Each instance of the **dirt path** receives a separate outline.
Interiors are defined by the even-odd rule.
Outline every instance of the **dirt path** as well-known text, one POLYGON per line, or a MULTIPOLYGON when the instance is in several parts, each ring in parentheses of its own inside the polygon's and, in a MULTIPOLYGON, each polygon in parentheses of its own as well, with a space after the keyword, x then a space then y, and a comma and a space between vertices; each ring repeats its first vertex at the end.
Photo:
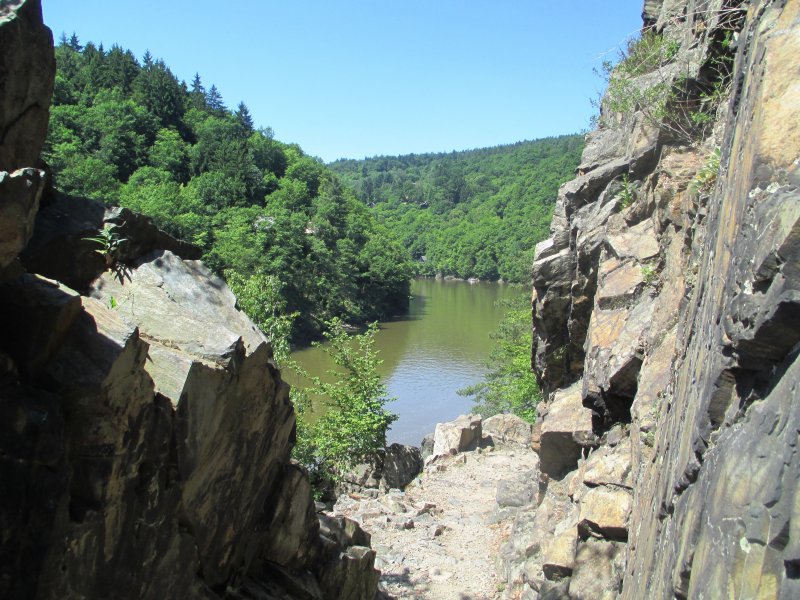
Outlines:
POLYGON ((441 458, 427 467, 424 474, 402 492, 394 491, 372 498, 355 494, 341 498, 333 510, 358 521, 372 536, 372 546, 377 552, 376 566, 382 571, 381 586, 385 598, 416 598, 434 600, 486 600, 499 598, 502 588, 496 575, 495 558, 508 533, 516 505, 526 504, 532 494, 539 457, 529 449, 509 446, 475 451, 441 458))

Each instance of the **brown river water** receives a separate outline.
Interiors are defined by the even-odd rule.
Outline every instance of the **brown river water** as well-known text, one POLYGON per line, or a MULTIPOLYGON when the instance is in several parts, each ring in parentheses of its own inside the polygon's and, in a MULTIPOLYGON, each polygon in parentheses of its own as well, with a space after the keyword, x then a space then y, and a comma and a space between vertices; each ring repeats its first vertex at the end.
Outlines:
MULTIPOLYGON (((457 390, 480 381, 485 370, 485 362, 494 343, 490 336, 501 320, 505 310, 494 305, 497 300, 527 293, 524 289, 495 283, 419 279, 412 282, 412 297, 408 314, 380 324, 380 329, 376 337, 376 347, 383 362, 379 370, 390 396, 397 398, 386 407, 399 416, 387 434, 387 442, 418 445, 425 435, 432 432, 437 422, 445 422, 470 411, 472 400, 458 395, 457 390)), ((321 348, 305 348, 294 351, 292 355, 309 373, 322 377, 332 364, 321 348)), ((287 380, 293 385, 303 385, 293 374, 287 374, 287 380)))

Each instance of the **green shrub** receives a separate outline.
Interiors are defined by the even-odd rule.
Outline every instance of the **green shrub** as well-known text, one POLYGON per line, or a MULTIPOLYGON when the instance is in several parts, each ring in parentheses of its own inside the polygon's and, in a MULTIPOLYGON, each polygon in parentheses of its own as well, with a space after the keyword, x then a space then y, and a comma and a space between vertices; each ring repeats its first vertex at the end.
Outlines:
POLYGON ((327 323, 328 331, 324 334, 327 343, 319 346, 332 358, 336 368, 327 372, 334 378, 332 383, 302 373, 314 383, 309 389, 295 394, 294 399, 299 415, 297 436, 294 457, 306 467, 317 490, 336 480, 341 472, 348 470, 386 446, 386 431, 397 416, 385 409, 385 404, 394 399, 387 397, 387 388, 382 382, 377 370, 381 362, 373 345, 378 323, 373 323, 363 334, 349 336, 341 319, 334 318, 327 323), (314 411, 311 398, 317 398, 322 405, 314 411), (312 422, 312 411, 317 419, 312 422))

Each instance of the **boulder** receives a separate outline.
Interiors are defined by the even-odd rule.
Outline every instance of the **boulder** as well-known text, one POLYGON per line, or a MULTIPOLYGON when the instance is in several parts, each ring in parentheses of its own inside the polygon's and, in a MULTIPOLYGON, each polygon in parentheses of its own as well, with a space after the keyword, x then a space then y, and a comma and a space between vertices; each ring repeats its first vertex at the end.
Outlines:
POLYGON ((111 308, 133 326, 138 327, 143 337, 150 343, 151 353, 147 368, 156 384, 156 390, 177 405, 184 391, 186 379, 194 365, 230 366, 242 350, 251 354, 262 344, 266 346, 266 338, 241 311, 236 309, 236 299, 221 279, 214 276, 202 263, 195 261, 184 261, 169 251, 156 251, 137 260, 122 278, 115 271, 106 271, 92 283, 89 294, 111 308), (197 322, 207 323, 202 327, 196 327, 197 322))
POLYGON ((547 579, 556 580, 571 575, 574 567, 576 547, 578 540, 578 532, 576 527, 570 527, 554 537, 546 545, 543 555, 542 567, 544 575, 547 579))
POLYGON ((631 468, 632 456, 630 437, 612 447, 605 446, 592 453, 586 461, 583 470, 583 482, 590 486, 611 485, 632 488, 631 468))
POLYGON ((421 452, 419 448, 395 443, 377 452, 367 461, 359 464, 341 475, 340 481, 336 485, 335 491, 337 495, 350 492, 357 492, 362 493, 368 490, 376 490, 387 491, 391 489, 404 489, 422 471, 423 463, 421 452))
POLYGON ((581 392, 581 381, 568 388, 556 393, 541 424, 540 445, 540 467, 542 472, 553 478, 559 478, 576 467, 584 450, 596 445, 596 438, 593 432, 591 410, 583 406, 581 392))
POLYGON ((616 600, 620 594, 625 562, 625 543, 594 539, 589 539, 579 543, 575 559, 574 568, 569 585, 569 598, 579 599, 616 600))
POLYGON ((628 529, 629 517, 632 505, 632 498, 630 493, 624 489, 602 486, 590 489, 581 499, 580 506, 580 514, 578 528, 584 538, 593 535, 600 535, 610 539, 625 541, 628 536, 628 529))
POLYGON ((420 449, 413 446, 403 445, 395 443, 387 447, 384 454, 381 484, 388 489, 404 489, 422 471, 423 461, 420 449))
POLYGON ((499 507, 521 507, 532 503, 536 497, 538 490, 538 471, 531 471, 520 475, 513 479, 507 480, 501 480, 498 484, 496 496, 496 501, 499 507))
POLYGON ((463 415, 451 422, 437 424, 434 435, 434 445, 433 456, 452 454, 476 448, 481 438, 481 424, 482 420, 479 415, 463 415))
POLYGON ((86 240, 94 236, 107 225, 117 226, 114 232, 123 241, 114 256, 114 274, 119 278, 143 256, 157 250, 167 250, 184 260, 195 260, 201 258, 202 250, 198 247, 179 240, 158 229, 150 218, 120 207, 110 207, 96 201, 59 194, 54 201, 41 209, 36 218, 34 234, 20 259, 28 270, 62 282, 81 292, 87 291, 91 283, 109 268, 104 257, 97 252, 98 243, 86 240))
POLYGON ((530 447, 532 438, 532 425, 516 415, 510 414, 497 414, 482 421, 482 434, 496 444, 514 444, 526 447, 530 447))
POLYGON ((39 208, 39 204, 44 188, 44 171, 31 168, 24 168, 12 172, 0 171, 0 270, 12 262, 24 248, 33 234, 35 218, 39 208))

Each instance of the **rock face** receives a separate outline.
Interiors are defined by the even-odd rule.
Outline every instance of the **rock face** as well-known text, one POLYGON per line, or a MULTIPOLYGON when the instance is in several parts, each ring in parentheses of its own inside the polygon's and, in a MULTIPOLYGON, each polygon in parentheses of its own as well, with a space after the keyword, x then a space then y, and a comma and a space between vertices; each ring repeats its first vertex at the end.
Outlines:
POLYGON ((0 169, 11 172, 21 168, 36 167, 47 132, 49 111, 55 78, 55 60, 52 33, 43 23, 40 3, 22 0, 10 0, 0 5, 0 47, 4 50, 0 54, 0 169))
POLYGON ((0 270, 9 265, 27 243, 33 231, 33 223, 45 185, 45 172, 38 169, 39 157, 47 131, 50 104, 55 74, 55 63, 52 34, 42 23, 41 8, 38 2, 11 1, 0 5, 0 132, 0 270))
POLYGON ((645 109, 616 114, 606 98, 599 129, 589 134, 577 178, 561 188, 551 228, 552 237, 537 246, 533 275, 534 367, 546 397, 538 425, 542 474, 537 506, 518 512, 509 542, 500 550, 508 585, 504 597, 605 598, 666 598, 739 597, 792 598, 800 596, 797 433, 800 429, 800 169, 800 98, 798 56, 800 49, 800 1, 708 2, 647 0, 643 11, 644 26, 676 44, 675 58, 655 72, 641 75, 632 84, 645 91, 657 81, 689 83, 688 102, 716 79, 731 89, 706 131, 692 139, 676 135, 674 123, 647 118, 645 109), (688 79, 675 80, 677 66, 688 79))
MULTIPOLYGON (((74 198, 59 198, 38 216, 32 241, 21 262, 15 257, 30 236, 43 180, 42 171, 27 168, 0 174, 0 476, 0 598, 237 598, 325 600, 331 598, 372 599, 379 581, 368 537, 356 524, 333 520, 320 526, 306 473, 289 459, 295 433, 295 416, 287 388, 272 360, 271 344, 236 307, 232 292, 197 261, 198 250, 157 230, 147 218, 74 198), (109 266, 85 238, 106 224, 115 222, 126 241, 109 266)), ((0 9, 0 168, 35 164, 44 138, 53 73, 52 40, 42 21, 38 1, 4 3, 0 9)))

